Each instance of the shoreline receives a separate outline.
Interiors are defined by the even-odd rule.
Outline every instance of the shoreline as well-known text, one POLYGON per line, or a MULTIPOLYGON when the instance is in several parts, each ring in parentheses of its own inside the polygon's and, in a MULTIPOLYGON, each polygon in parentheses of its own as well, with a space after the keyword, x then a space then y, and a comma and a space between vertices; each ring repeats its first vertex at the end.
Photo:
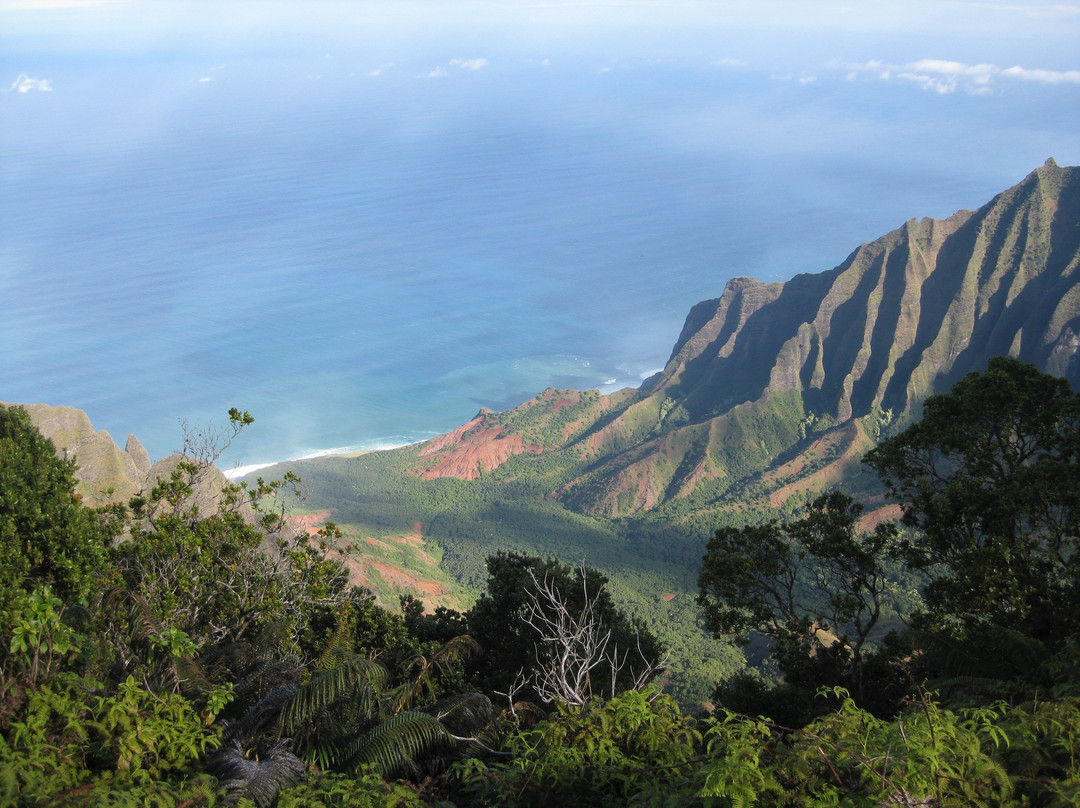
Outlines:
POLYGON ((374 442, 370 445, 362 446, 346 446, 312 451, 302 455, 274 461, 239 465, 221 471, 231 481, 238 480, 259 470, 282 464, 324 457, 354 457, 377 451, 387 451, 422 442, 431 438, 421 438, 414 440, 407 440, 403 442, 374 442))
MULTIPOLYGON (((395 441, 374 441, 369 444, 338 447, 311 451, 301 455, 280 460, 239 465, 222 471, 229 480, 238 480, 257 471, 280 464, 330 456, 353 457, 370 452, 391 450, 418 443, 437 437, 437 433, 425 437, 395 441)), ((593 388, 607 395, 631 385, 616 377, 607 379, 593 388)), ((638 387, 648 379, 663 371, 662 367, 638 373, 638 387)))

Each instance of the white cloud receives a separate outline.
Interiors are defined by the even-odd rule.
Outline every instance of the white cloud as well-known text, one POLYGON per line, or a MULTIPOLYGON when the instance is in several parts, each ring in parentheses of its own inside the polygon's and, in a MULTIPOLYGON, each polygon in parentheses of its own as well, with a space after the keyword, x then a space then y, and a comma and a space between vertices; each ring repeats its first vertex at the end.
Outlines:
POLYGON ((724 58, 717 61, 716 65, 721 67, 738 68, 746 66, 746 64, 743 60, 736 58, 724 58))
POLYGON ((1080 70, 1056 71, 1037 69, 1027 69, 1019 66, 1015 66, 1001 71, 1002 75, 1027 81, 1033 81, 1046 84, 1073 83, 1080 83, 1080 70))
POLYGON ((52 84, 51 80, 34 78, 22 72, 9 87, 3 90, 5 92, 12 92, 27 93, 32 91, 47 92, 52 91, 52 84))
POLYGON ((213 81, 213 77, 207 76, 206 77, 202 77, 197 81, 200 83, 208 83, 213 81))
POLYGON ((475 71, 479 70, 488 65, 488 60, 484 58, 468 59, 454 58, 448 64, 459 67, 466 70, 475 71))
POLYGON ((421 74, 418 78, 443 78, 449 75, 447 66, 460 68, 461 69, 475 72, 487 66, 489 61, 485 58, 466 59, 460 58, 455 58, 447 62, 446 66, 442 65, 437 66, 429 72, 425 74, 421 74))
POLYGON ((1045 84, 1080 83, 1080 70, 1058 71, 1024 68, 1019 66, 1003 69, 994 64, 982 63, 971 65, 957 61, 936 59, 923 59, 901 65, 891 65, 875 60, 859 63, 832 62, 826 66, 831 69, 845 71, 845 78, 849 80, 863 79, 888 81, 894 78, 915 83, 924 91, 947 94, 959 91, 973 95, 989 94, 1000 79, 1017 79, 1045 84))

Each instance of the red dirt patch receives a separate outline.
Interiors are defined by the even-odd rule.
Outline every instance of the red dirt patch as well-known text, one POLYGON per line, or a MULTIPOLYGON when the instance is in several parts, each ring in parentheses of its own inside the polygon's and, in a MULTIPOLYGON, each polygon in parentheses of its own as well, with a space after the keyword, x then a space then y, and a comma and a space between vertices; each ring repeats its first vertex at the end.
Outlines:
POLYGON ((336 550, 328 549, 324 551, 324 557, 330 560, 336 560, 341 562, 348 574, 349 583, 355 586, 369 587, 371 583, 364 564, 360 561, 354 558, 344 556, 336 550))
POLYGON ((416 546, 423 545, 423 537, 418 532, 416 533, 400 536, 391 536, 385 537, 389 540, 399 544, 406 544, 416 546))
POLYGON ((856 525, 860 531, 869 532, 874 530, 880 523, 890 520, 899 520, 903 514, 902 506, 898 504, 890 504, 863 514, 856 525))
MULTIPOLYGON (((845 467, 856 460, 865 443, 864 435, 857 422, 851 422, 836 433, 836 437, 826 436, 831 438, 834 444, 844 447, 837 459, 815 472, 801 479, 773 491, 769 497, 769 505, 774 508, 778 507, 793 495, 810 491, 818 491, 826 489, 842 472, 845 467)), ((812 446, 808 453, 825 440, 824 436, 812 446)), ((795 459, 784 466, 794 466, 795 459)))
POLYGON ((504 428, 500 425, 470 431, 469 427, 480 426, 481 418, 477 418, 447 435, 434 439, 420 452, 420 456, 428 456, 440 452, 436 464, 417 473, 423 479, 450 477, 473 481, 483 473, 492 471, 514 455, 526 451, 521 436, 514 434, 504 436, 504 428))
POLYGON ((296 515, 288 515, 285 517, 287 524, 298 530, 304 530, 310 532, 308 529, 320 525, 329 519, 332 514, 331 510, 324 510, 315 513, 296 515))
POLYGON ((665 602, 670 602, 675 599, 675 595, 671 593, 663 593, 660 598, 665 602))
POLYGON ((435 581, 418 579, 398 568, 380 562, 370 561, 370 565, 377 571, 387 585, 395 589, 411 589, 424 595, 433 596, 443 595, 445 591, 443 585, 435 581))

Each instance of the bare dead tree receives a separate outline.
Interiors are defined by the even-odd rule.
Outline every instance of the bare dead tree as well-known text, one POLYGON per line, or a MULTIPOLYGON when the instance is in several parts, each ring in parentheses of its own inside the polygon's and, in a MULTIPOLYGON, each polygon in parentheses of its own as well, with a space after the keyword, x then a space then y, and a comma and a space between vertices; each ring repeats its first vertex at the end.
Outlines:
MULTIPOLYGON (((629 651, 612 642, 612 630, 603 621, 598 611, 602 586, 590 594, 587 570, 583 562, 578 568, 583 596, 581 609, 573 609, 568 595, 559 590, 554 580, 546 576, 542 582, 530 571, 531 586, 526 589, 527 604, 524 621, 536 631, 545 654, 538 647, 533 685, 539 697, 546 702, 558 702, 573 706, 583 706, 594 693, 592 673, 598 668, 605 667, 610 671, 610 697, 614 696, 619 675, 628 663, 629 651)), ((647 659, 638 641, 637 651, 644 664, 633 680, 632 689, 642 689, 666 664, 666 658, 658 661, 647 659)))

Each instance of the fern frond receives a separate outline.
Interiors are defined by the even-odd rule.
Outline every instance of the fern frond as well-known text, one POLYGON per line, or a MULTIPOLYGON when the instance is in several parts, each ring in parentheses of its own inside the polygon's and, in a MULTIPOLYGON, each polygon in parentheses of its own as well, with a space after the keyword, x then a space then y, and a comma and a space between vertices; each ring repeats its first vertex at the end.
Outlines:
POLYGON ((387 679, 386 669, 374 660, 353 656, 348 662, 326 671, 316 673, 309 682, 299 688, 284 710, 282 716, 282 729, 285 734, 292 734, 301 728, 321 712, 340 700, 347 697, 357 700, 362 711, 373 716, 377 713, 379 700, 387 679))
POLYGON ((213 690, 214 685, 203 668, 190 653, 185 652, 179 657, 174 659, 173 665, 178 682, 184 690, 193 691, 199 694, 206 694, 213 690))
MULTIPOLYGON (((102 598, 107 608, 115 608, 123 604, 129 608, 130 622, 133 638, 140 641, 160 641, 168 632, 161 622, 154 616, 149 603, 145 597, 124 587, 113 587, 102 598)), ((190 652, 186 651, 170 659, 171 674, 177 688, 189 692, 204 694, 210 692, 214 686, 203 667, 196 661, 190 652)))
POLYGON ((432 655, 432 662, 437 666, 442 667, 452 663, 466 660, 479 655, 482 651, 480 644, 469 635, 460 635, 451 639, 432 655))
POLYGON ((465 693, 444 698, 425 710, 436 718, 455 735, 472 735, 489 725, 494 717, 494 710, 489 697, 479 693, 465 693))
POLYGON ((420 762, 426 759, 437 758, 450 759, 456 747, 456 741, 450 733, 434 716, 420 712, 407 712, 392 717, 358 738, 341 750, 338 760, 338 768, 355 773, 361 766, 372 765, 379 774, 385 778, 418 770, 420 762))
POLYGON ((290 686, 295 688, 304 670, 293 660, 253 660, 242 677, 237 677, 234 693, 236 704, 246 704, 258 701, 283 687, 290 686))
POLYGON ((337 621, 333 635, 329 639, 326 647, 320 656, 316 666, 319 670, 326 670, 331 669, 353 654, 354 650, 351 634, 351 626, 344 613, 338 613, 337 621))
POLYGON ((411 684, 400 687, 394 691, 394 705, 391 711, 395 714, 412 708, 426 698, 434 699, 437 692, 438 677, 453 677, 460 662, 482 652, 479 645, 470 635, 460 635, 451 639, 429 657, 418 655, 411 658, 402 666, 407 675, 412 677, 411 684))
POLYGON ((260 759, 249 758, 239 741, 234 739, 221 747, 208 764, 208 771, 219 779, 228 801, 233 802, 243 798, 251 799, 260 808, 269 808, 274 804, 281 789, 294 785, 306 771, 306 765, 292 754, 290 747, 291 741, 287 739, 276 744, 260 759))
POLYGON ((245 747, 259 736, 267 732, 277 723, 282 711, 291 701, 296 692, 296 685, 288 684, 270 692, 249 709, 241 718, 226 723, 222 738, 223 746, 229 743, 243 741, 245 747))
POLYGON ((115 611, 126 607, 130 617, 131 628, 135 639, 144 640, 162 636, 164 630, 160 623, 153 617, 148 601, 142 596, 122 586, 116 586, 107 591, 103 597, 103 603, 107 610, 115 611))

